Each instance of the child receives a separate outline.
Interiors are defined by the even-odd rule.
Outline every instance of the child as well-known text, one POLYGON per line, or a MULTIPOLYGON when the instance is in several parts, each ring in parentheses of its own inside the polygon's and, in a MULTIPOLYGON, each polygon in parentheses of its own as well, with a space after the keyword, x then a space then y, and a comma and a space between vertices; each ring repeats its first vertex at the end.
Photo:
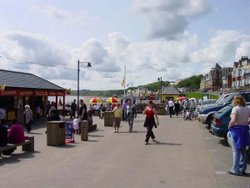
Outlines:
POLYGON ((73 120, 73 126, 75 133, 79 133, 78 134, 80 133, 79 128, 80 119, 76 118, 74 119, 73 120))

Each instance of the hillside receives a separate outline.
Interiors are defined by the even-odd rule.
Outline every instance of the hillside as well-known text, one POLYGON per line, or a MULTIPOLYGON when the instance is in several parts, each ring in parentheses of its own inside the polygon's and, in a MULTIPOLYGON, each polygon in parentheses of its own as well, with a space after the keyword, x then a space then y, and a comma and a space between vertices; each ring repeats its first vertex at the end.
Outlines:
MULTIPOLYGON (((118 96, 118 97, 123 95, 124 91, 123 89, 118 89, 120 90, 80 90, 80 95, 89 96, 118 96)), ((190 89, 188 90, 194 90, 199 89, 199 87, 202 75, 198 75, 197 77, 196 75, 182 80, 175 86, 180 87, 185 87, 190 89)), ((161 87, 168 86, 170 85, 170 81, 165 81, 161 80, 163 81, 152 82, 154 83, 149 83, 145 85, 141 85, 136 87, 129 87, 125 89, 133 89, 133 90, 137 89, 141 87, 147 88, 149 90, 154 92, 159 90, 161 87)), ((77 91, 76 90, 72 90, 71 93, 71 95, 77 95, 77 91)))

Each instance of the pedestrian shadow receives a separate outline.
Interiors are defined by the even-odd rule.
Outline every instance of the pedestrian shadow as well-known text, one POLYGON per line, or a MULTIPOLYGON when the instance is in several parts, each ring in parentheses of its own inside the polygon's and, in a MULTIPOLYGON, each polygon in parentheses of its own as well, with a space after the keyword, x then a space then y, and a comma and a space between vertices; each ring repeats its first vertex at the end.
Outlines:
POLYGON ((85 141, 88 142, 100 142, 97 140, 87 140, 89 141, 85 141))
POLYGON ((147 131, 132 131, 135 133, 147 133, 147 131))
POLYGON ((69 149, 75 147, 76 147, 75 143, 66 143, 65 145, 57 146, 49 146, 47 147, 52 147, 65 149, 69 149))
POLYGON ((92 137, 105 137, 102 135, 90 135, 90 134, 87 136, 92 137))
POLYGON ((98 131, 102 132, 105 130, 101 129, 98 129, 98 128, 95 130, 91 132, 100 132, 98 131))
POLYGON ((154 143, 150 143, 150 145, 165 145, 176 146, 180 146, 184 144, 175 143, 167 142, 165 142, 155 141, 154 143))
POLYGON ((127 133, 131 134, 136 133, 142 133, 146 134, 147 131, 131 131, 133 132, 125 131, 120 131, 116 134, 123 133, 127 133))
POLYGON ((42 135, 44 133, 32 132, 30 132, 25 134, 29 135, 42 135))

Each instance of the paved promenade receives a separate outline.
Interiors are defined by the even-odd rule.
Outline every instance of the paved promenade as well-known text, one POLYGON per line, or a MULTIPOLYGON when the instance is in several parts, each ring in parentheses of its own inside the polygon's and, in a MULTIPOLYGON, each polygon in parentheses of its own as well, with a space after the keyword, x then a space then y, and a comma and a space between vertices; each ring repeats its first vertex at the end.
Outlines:
MULTIPOLYGON (((44 123, 37 124, 30 135, 35 135, 35 152, 31 153, 27 152, 22 152, 20 146, 11 157, 7 156, 3 156, 0 160, 0 187, 17 188, 94 188, 203 188, 248 188, 250 185, 250 177, 243 177, 233 176, 226 173, 229 169, 231 164, 231 152, 230 148, 218 144, 220 139, 212 135, 196 120, 190 121, 185 121, 181 118, 171 118, 164 116, 160 116, 160 126, 154 132, 156 137, 157 143, 150 142, 149 146, 144 144, 146 131, 143 126, 143 116, 139 115, 135 121, 133 133, 129 133, 127 122, 122 122, 122 126, 119 133, 113 133, 113 127, 103 127, 103 121, 94 116, 94 123, 98 123, 98 130, 93 132, 89 133, 89 141, 86 142, 80 141, 80 136, 76 134, 76 143, 58 147, 47 146, 46 142, 45 125, 44 123), (216 147, 212 146, 216 143, 216 147)), ((249 164, 248 171, 250 170, 249 164)))

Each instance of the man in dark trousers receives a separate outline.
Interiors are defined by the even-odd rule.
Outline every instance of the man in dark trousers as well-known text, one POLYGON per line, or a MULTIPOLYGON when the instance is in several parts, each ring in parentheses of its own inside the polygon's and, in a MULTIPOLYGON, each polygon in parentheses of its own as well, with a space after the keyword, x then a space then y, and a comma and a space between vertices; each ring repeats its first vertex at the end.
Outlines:
POLYGON ((71 105, 70 119, 72 119, 72 116, 75 120, 75 114, 77 109, 76 100, 74 99, 71 105))
MULTIPOLYGON (((78 114, 78 118, 82 119, 80 120, 82 121, 83 120, 87 120, 88 119, 87 108, 87 107, 83 100, 81 98, 80 102, 80 106, 78 114)), ((79 132, 81 132, 81 126, 79 126, 79 132)))
POLYGON ((0 123, 0 148, 2 146, 6 146, 8 141, 8 130, 7 126, 4 125, 4 120, 2 119, 0 123))

